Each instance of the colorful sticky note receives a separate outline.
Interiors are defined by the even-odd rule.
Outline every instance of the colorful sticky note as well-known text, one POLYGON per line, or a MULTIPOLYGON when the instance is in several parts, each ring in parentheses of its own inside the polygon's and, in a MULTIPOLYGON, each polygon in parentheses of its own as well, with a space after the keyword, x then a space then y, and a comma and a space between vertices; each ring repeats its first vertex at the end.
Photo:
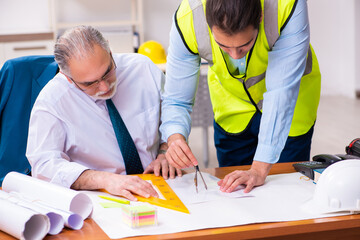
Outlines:
POLYGON ((122 208, 122 219, 125 224, 133 228, 149 225, 156 225, 157 223, 157 209, 153 206, 147 204, 145 205, 123 205, 122 208))

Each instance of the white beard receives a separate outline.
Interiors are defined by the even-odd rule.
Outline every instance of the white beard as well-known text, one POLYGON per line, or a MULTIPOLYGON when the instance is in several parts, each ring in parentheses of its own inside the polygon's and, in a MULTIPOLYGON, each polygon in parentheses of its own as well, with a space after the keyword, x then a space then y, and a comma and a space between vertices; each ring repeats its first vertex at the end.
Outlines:
POLYGON ((100 96, 102 95, 106 93, 106 92, 101 91, 96 93, 96 94, 91 97, 95 98, 97 100, 105 100, 110 99, 114 96, 116 92, 116 88, 118 80, 116 79, 109 87, 110 91, 112 91, 111 95, 107 96, 100 96))

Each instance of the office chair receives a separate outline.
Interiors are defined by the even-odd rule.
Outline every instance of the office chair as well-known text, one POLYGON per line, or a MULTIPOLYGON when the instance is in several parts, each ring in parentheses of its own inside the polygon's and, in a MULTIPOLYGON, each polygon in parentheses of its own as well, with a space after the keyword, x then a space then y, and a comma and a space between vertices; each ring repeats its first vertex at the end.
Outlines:
POLYGON ((31 167, 25 155, 27 140, 30 114, 34 103, 39 93, 49 80, 53 78, 58 71, 58 66, 52 55, 45 55, 41 56, 29 56, 16 58, 6 61, 0 71, 0 186, 7 172, 14 171, 30 175, 31 167))

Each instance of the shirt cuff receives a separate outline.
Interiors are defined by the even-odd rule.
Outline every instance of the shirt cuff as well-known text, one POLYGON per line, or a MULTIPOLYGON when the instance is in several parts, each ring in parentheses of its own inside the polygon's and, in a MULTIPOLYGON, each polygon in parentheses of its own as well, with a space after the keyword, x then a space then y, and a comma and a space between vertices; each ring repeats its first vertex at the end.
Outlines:
POLYGON ((53 183, 63 186, 69 189, 72 185, 84 171, 90 169, 80 164, 74 162, 70 162, 70 163, 65 164, 65 166, 61 167, 57 172, 51 181, 53 183))
POLYGON ((177 133, 182 134, 185 138, 186 141, 188 141, 189 132, 188 132, 186 128, 183 127, 178 125, 170 125, 168 126, 163 128, 161 132, 162 132, 162 141, 167 142, 167 139, 172 135, 177 133))
POLYGON ((276 163, 279 159, 283 148, 279 148, 278 146, 261 144, 259 143, 256 150, 254 158, 254 160, 258 161, 272 164, 276 163))

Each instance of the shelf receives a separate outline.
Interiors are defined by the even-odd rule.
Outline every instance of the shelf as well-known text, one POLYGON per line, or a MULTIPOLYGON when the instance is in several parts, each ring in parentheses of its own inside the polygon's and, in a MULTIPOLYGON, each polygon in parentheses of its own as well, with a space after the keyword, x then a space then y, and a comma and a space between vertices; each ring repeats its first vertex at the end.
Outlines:
POLYGON ((49 40, 54 38, 54 33, 52 32, 46 32, 42 33, 33 33, 15 34, 0 34, 0 42, 9 42, 28 41, 45 40, 49 40))
POLYGON ((130 13, 131 13, 130 19, 126 20, 102 21, 86 21, 68 22, 58 21, 57 16, 57 9, 61 8, 61 4, 57 4, 58 0, 50 0, 49 9, 52 28, 54 32, 54 39, 56 39, 58 34, 59 34, 59 30, 62 30, 74 27, 80 25, 90 25, 97 28, 108 27, 123 27, 128 26, 132 32, 136 31, 139 35, 139 44, 144 42, 143 19, 143 0, 128 0, 131 1, 130 13))

